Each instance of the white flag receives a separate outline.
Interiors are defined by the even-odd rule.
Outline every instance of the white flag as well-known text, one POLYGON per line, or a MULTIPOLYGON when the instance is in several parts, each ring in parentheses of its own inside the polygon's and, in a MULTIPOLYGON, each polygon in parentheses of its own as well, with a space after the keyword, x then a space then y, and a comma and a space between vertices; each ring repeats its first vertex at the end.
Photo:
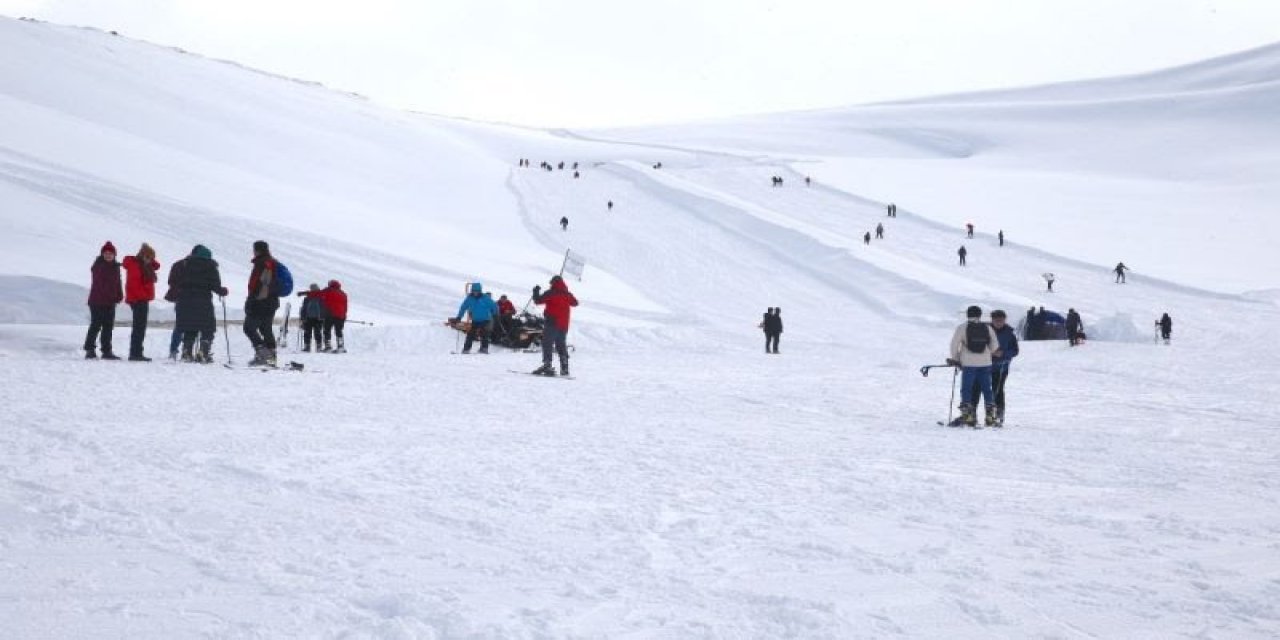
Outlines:
POLYGON ((573 253, 572 251, 567 251, 563 269, 566 274, 574 276, 580 281, 585 267, 585 261, 583 257, 573 253))

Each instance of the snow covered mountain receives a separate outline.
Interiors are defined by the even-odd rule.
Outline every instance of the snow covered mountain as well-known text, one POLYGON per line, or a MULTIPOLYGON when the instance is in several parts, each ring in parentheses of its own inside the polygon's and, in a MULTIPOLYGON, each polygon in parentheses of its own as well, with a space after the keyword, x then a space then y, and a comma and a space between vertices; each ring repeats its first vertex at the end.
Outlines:
MULTIPOLYGON (((904 102, 624 130, 542 131, 398 112, 322 87, 92 30, 0 18, 0 416, 1 627, 15 637, 353 637, 370 638, 711 637, 1273 637, 1280 632, 1277 479, 1280 438, 1270 417, 1280 350, 1268 336, 1279 319, 1275 219, 1280 130, 1273 117, 1280 52, 1276 46, 1150 75, 904 102), (351 295, 351 316, 380 326, 349 328, 347 356, 287 353, 308 366, 304 373, 79 361, 89 263, 106 239, 128 252, 147 240, 166 265, 202 242, 222 264, 234 315, 254 239, 267 239, 301 285, 338 278, 351 295), (952 376, 917 372, 940 359, 966 305, 1008 309, 1016 319, 1031 305, 1083 313, 1089 344, 1025 343, 1009 385, 1011 425, 1002 431, 943 430, 952 376), (453 357, 457 335, 438 323, 456 311, 464 283, 477 279, 521 302, 558 267, 567 248, 587 258, 571 335, 577 379, 552 381, 506 374, 534 368, 536 356, 453 357), (782 355, 760 354, 757 321, 769 305, 786 310, 782 355), (1153 345, 1152 320, 1165 310, 1175 317, 1173 346, 1153 345), (1114 284, 1109 267, 1122 260, 1135 269, 1126 285, 1114 284), (1042 273, 1056 273, 1055 293, 1045 293, 1042 273), (881 223, 886 238, 862 242, 881 223)), ((217 353, 243 363, 249 347, 234 326, 217 353)), ((156 328, 147 339, 151 355, 163 353, 168 335, 156 328)))

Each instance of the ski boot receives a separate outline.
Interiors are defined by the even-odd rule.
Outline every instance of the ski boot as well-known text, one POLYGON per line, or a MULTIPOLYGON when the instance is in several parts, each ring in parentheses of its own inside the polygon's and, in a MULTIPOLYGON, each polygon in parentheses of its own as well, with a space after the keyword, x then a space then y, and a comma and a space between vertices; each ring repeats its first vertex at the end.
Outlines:
POLYGON ((189 363, 194 362, 194 359, 192 351, 192 346, 184 344, 182 347, 181 356, 181 362, 185 363, 189 363))
POLYGON ((85 353, 85 359, 92 360, 97 359, 97 355, 95 349, 92 347, 87 347, 84 349, 85 353))
POLYGON ((199 349, 194 356, 194 361, 203 364, 208 364, 212 363, 211 342, 202 340, 199 345, 199 349))
MULTIPOLYGON (((343 338, 337 338, 337 346, 333 353, 346 353, 346 351, 343 338)), ((488 353, 487 347, 483 347, 480 351, 482 353, 488 353)))
POLYGON ((302 352, 311 352, 311 345, 309 340, 304 343, 303 349, 302 347, 302 352))
POLYGON ((961 415, 959 419, 964 426, 977 427, 976 406, 968 403, 962 403, 960 406, 961 415))
POLYGON ((532 375, 555 376, 555 370, 550 362, 544 362, 541 366, 531 372, 532 375))
POLYGON ((333 351, 330 340, 326 340, 322 349, 317 344, 317 351, 325 353, 330 353, 333 351))
POLYGON ((992 426, 999 427, 1003 427, 1005 416, 1005 410, 1001 407, 997 407, 996 414, 995 424, 992 426))
POLYGON ((561 360, 559 368, 559 376, 569 376, 570 372, 567 360, 561 360))
POLYGON ((955 417, 952 421, 947 424, 948 427, 956 427, 971 426, 970 418, 971 416, 971 407, 965 403, 961 403, 958 407, 960 411, 959 415, 955 417))
POLYGON ((153 360, 140 353, 130 354, 127 360, 134 362, 149 362, 153 360))
POLYGON ((101 360, 120 360, 121 358, 115 355, 110 349, 105 349, 102 351, 101 360))
POLYGON ((999 426, 998 421, 998 415, 996 406, 989 404, 985 406, 985 415, 984 426, 991 427, 999 426))
POLYGON ((269 349, 264 346, 259 346, 255 348, 255 357, 248 362, 249 366, 269 367, 274 365, 274 357, 269 349))

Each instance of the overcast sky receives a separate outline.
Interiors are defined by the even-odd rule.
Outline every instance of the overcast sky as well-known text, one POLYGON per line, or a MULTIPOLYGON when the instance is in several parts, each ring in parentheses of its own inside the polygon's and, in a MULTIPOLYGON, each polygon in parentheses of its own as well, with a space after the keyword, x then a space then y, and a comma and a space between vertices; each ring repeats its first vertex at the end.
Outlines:
POLYGON ((360 93, 385 104, 434 113, 530 125, 575 127, 677 121, 703 117, 825 107, 951 92, 1123 74, 1170 66, 1280 41, 1280 0, 505 0, 0 0, 0 14, 117 30, 126 35, 360 93))

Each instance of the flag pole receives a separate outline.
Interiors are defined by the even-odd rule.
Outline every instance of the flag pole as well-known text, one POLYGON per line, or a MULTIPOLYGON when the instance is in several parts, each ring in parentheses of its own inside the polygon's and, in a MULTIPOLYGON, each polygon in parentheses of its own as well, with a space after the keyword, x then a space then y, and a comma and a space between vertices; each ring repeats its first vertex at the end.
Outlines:
POLYGON ((562 261, 562 265, 558 275, 562 278, 564 271, 570 253, 570 249, 566 249, 565 255, 562 261))

